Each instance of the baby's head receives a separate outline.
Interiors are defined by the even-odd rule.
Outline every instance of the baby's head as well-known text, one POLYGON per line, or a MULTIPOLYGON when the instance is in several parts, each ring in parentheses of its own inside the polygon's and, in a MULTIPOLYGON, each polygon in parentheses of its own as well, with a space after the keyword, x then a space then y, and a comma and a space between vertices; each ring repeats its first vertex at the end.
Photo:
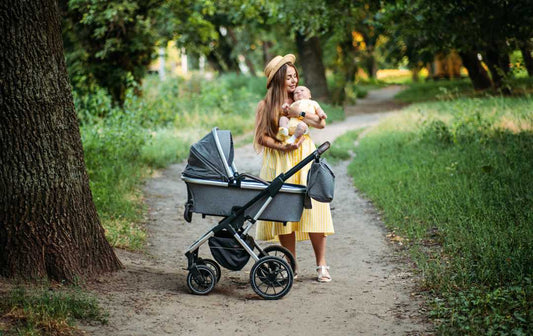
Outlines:
POLYGON ((294 92, 294 100, 296 101, 304 99, 311 99, 311 93, 309 89, 307 87, 303 86, 297 86, 294 92))

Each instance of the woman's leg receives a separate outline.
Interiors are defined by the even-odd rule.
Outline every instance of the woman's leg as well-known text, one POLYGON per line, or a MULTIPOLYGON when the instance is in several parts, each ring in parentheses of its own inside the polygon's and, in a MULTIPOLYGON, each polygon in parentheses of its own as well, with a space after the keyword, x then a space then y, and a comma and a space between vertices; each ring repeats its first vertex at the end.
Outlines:
POLYGON ((318 275, 317 280, 320 282, 331 282, 331 277, 327 265, 325 256, 326 248, 326 236, 322 233, 309 233, 310 238, 315 254, 318 275))
POLYGON ((325 256, 326 250, 326 236, 322 233, 309 233, 309 235, 315 255, 316 261, 316 265, 319 266, 323 266, 327 265, 325 256))
POLYGON ((293 232, 289 234, 280 235, 278 236, 280 241, 281 245, 286 248, 291 252, 295 259, 296 259, 296 237, 295 232, 293 232))

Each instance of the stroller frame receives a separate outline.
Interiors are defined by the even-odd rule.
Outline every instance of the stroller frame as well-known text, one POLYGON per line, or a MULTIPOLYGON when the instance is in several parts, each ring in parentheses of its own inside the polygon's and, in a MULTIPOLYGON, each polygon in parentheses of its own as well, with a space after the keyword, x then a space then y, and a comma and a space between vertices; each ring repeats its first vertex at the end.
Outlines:
MULTIPOLYGON (((224 162, 228 175, 233 171, 233 176, 227 185, 239 186, 244 179, 248 178, 266 185, 264 189, 244 205, 231 207, 231 215, 225 216, 213 227, 204 234, 187 249, 185 254, 188 262, 187 271, 188 269, 187 283, 190 290, 195 294, 203 295, 209 293, 220 278, 220 268, 214 260, 199 258, 199 248, 218 233, 225 231, 230 234, 233 238, 255 262, 250 273, 250 280, 252 287, 257 294, 266 299, 279 299, 288 293, 292 286, 294 274, 293 270, 295 262, 291 253, 285 248, 275 245, 262 249, 248 233, 284 185, 284 182, 312 161, 319 158, 330 146, 330 142, 326 142, 288 171, 279 175, 269 183, 251 175, 237 173, 234 165, 230 168, 228 164, 224 162), (249 211, 252 206, 256 208, 258 203, 260 207, 254 215, 249 211), (269 255, 269 252, 281 252, 281 257, 269 255), (262 199, 264 203, 260 205, 262 199), (253 252, 257 249, 258 253, 253 252)), ((190 222, 192 207, 190 198, 185 206, 184 218, 190 222)), ((211 131, 214 132, 218 150, 223 155, 216 133, 216 128, 211 131)))

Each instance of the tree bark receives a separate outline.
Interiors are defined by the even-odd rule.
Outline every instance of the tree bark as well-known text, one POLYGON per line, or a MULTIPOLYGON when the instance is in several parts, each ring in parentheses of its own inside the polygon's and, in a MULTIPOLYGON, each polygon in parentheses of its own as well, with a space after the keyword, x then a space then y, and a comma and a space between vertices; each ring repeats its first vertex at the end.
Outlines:
POLYGON ((104 272, 117 270, 122 266, 106 239, 93 202, 84 161, 82 143, 64 59, 59 14, 56 0, 32 1, 13 0, 0 5, 0 113, 0 226, 0 275, 28 279, 45 278, 72 282, 79 278, 88 278, 104 272))
POLYGON ((274 56, 271 54, 270 49, 273 45, 274 44, 270 41, 263 41, 262 45, 263 55, 263 64, 266 66, 268 63, 274 56))
POLYGON ((319 39, 316 37, 312 37, 308 39, 303 35, 297 32, 296 36, 296 40, 299 56, 299 61, 303 69, 303 75, 306 85, 310 90, 314 99, 325 101, 329 101, 329 95, 325 73, 325 68, 322 59, 322 53, 319 39))
POLYGON ((533 77, 533 64, 532 49, 531 43, 530 43, 524 42, 526 43, 523 43, 520 49, 523 57, 525 67, 526 67, 529 77, 533 77))
POLYGON ((468 75, 470 79, 475 90, 484 90, 490 88, 492 84, 491 80, 487 72, 483 67, 479 59, 478 60, 477 52, 473 51, 467 52, 460 52, 459 54, 462 60, 463 64, 468 71, 468 75))
MULTIPOLYGON (((248 57, 245 56, 247 55, 242 55, 250 73, 253 77, 256 77, 257 75, 256 70, 254 65, 248 57)), ((238 41, 237 37, 234 31, 231 27, 228 27, 227 30, 233 44, 233 45, 237 45, 238 41)))
POLYGON ((502 88, 504 82, 505 76, 509 73, 510 69, 510 64, 509 55, 501 51, 495 46, 485 50, 485 61, 490 71, 494 87, 497 88, 502 88))

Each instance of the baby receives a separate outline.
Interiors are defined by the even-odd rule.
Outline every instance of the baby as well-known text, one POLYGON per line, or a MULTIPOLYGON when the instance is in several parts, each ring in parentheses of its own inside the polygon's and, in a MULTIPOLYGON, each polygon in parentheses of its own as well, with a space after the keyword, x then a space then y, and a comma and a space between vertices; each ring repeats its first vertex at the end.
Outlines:
POLYGON ((310 90, 304 86, 297 86, 294 92, 294 98, 295 102, 290 105, 286 104, 282 105, 282 109, 297 112, 301 115, 297 118, 289 118, 285 116, 280 117, 279 122, 279 128, 277 138, 281 141, 291 144, 295 143, 300 137, 309 132, 307 124, 303 120, 306 115, 316 114, 322 119, 326 119, 327 115, 322 109, 316 101, 312 100, 310 90))

